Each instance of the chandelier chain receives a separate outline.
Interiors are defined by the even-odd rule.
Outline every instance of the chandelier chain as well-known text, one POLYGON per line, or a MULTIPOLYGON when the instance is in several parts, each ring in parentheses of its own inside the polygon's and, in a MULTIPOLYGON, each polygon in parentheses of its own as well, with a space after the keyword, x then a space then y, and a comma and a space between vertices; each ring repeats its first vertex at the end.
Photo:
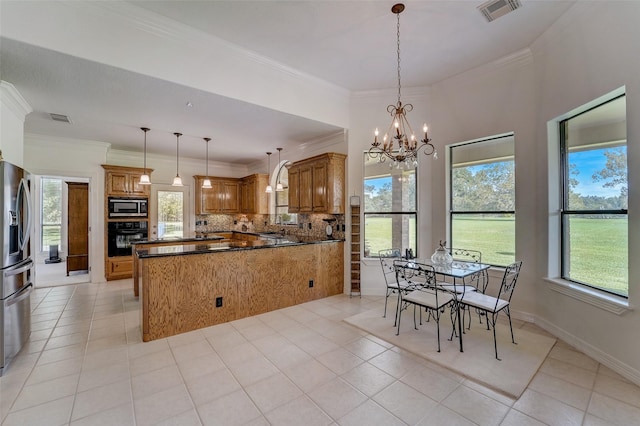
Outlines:
POLYGON ((397 19, 397 69, 398 91, 398 105, 401 101, 401 67, 400 44, 400 13, 396 13, 397 19))

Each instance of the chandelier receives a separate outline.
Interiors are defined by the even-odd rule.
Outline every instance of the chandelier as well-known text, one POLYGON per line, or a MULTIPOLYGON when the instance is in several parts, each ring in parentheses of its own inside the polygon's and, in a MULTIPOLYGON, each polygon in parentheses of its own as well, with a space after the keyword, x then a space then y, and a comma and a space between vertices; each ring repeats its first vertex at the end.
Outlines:
POLYGON ((387 111, 392 117, 391 123, 381 142, 378 140, 379 132, 376 127, 374 134, 374 140, 368 152, 368 156, 373 159, 377 158, 380 163, 390 160, 390 167, 396 166, 397 168, 404 167, 408 169, 418 165, 417 156, 422 148, 425 155, 433 155, 437 160, 437 153, 428 135, 426 122, 423 127, 424 138, 418 141, 405 115, 413 110, 413 104, 403 104, 401 100, 400 47, 400 14, 405 8, 404 4, 399 3, 394 5, 391 10, 397 17, 397 69, 398 95, 397 104, 387 106, 387 111))

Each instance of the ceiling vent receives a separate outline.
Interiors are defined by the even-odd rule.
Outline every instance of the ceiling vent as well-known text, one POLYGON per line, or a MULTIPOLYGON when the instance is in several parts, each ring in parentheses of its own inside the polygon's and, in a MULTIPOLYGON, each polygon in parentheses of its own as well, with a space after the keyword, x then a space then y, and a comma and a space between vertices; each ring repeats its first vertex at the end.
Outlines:
POLYGON ((491 0, 477 7, 485 18, 490 22, 496 19, 521 7, 520 0, 491 0))
POLYGON ((49 113, 50 116, 52 120, 60 122, 63 122, 71 124, 71 122, 68 116, 66 115, 61 114, 49 113))

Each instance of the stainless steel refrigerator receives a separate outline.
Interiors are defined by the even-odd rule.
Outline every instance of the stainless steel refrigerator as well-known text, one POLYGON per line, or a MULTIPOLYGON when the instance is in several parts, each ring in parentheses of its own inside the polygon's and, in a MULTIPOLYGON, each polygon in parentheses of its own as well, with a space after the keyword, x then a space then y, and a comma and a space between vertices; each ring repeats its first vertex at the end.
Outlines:
POLYGON ((10 361, 20 350, 29 338, 31 325, 31 318, 30 297, 33 287, 33 271, 34 263, 30 256, 29 239, 32 221, 32 213, 29 189, 29 174, 19 167, 5 161, 0 161, 0 232, 0 377, 10 361))

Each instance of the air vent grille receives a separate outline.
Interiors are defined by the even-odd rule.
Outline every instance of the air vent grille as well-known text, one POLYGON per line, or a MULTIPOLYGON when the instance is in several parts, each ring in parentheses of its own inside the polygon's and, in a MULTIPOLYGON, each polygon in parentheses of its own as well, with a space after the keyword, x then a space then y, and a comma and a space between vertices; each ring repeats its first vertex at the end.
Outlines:
POLYGON ((56 121, 63 122, 71 124, 71 121, 67 115, 52 113, 49 114, 52 120, 56 121))
POLYGON ((496 19, 521 7, 520 0, 491 0, 477 7, 489 23, 490 22, 496 19))

